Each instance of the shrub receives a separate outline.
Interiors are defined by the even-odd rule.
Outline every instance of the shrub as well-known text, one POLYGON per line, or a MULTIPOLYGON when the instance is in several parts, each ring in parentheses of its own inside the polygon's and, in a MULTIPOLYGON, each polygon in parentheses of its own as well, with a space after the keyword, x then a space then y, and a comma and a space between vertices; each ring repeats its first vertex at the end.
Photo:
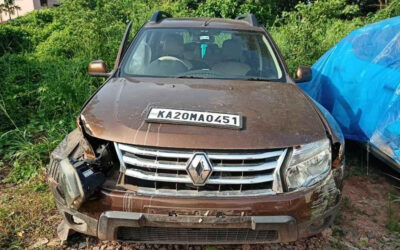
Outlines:
POLYGON ((11 53, 17 53, 27 49, 29 50, 30 39, 29 34, 25 32, 21 29, 15 27, 5 26, 0 26, 0 56, 4 55, 6 52, 11 53))
POLYGON ((281 17, 276 20, 273 27, 269 30, 276 41, 288 65, 290 72, 294 72, 297 67, 301 65, 310 66, 330 48, 338 42, 350 32, 366 24, 394 16, 399 15, 400 9, 399 5, 400 1, 394 0, 389 7, 380 11, 375 14, 371 14, 366 17, 360 16, 360 11, 358 5, 348 5, 345 0, 331 0, 327 1, 319 1, 309 4, 301 3, 295 6, 295 11, 288 12, 284 12, 281 17))

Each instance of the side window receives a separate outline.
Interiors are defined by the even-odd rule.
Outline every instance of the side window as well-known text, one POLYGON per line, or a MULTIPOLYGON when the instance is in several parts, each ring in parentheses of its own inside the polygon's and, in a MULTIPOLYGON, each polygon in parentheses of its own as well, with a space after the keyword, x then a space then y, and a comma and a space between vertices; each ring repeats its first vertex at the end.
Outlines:
POLYGON ((41 7, 45 7, 49 5, 48 4, 47 0, 40 0, 40 3, 41 7))
POLYGON ((134 52, 129 63, 129 64, 126 65, 126 71, 130 73, 139 74, 143 74, 145 70, 150 63, 151 62, 152 52, 150 47, 148 43, 147 42, 148 39, 147 34, 144 39, 141 40, 134 52))

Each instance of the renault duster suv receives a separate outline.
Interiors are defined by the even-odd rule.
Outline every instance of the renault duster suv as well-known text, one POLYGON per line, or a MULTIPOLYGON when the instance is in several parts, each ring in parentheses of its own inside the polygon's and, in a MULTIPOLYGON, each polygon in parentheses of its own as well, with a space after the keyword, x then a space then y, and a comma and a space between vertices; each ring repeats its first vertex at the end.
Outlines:
POLYGON ((204 244, 286 242, 316 234, 328 226, 333 219, 340 204, 344 162, 342 158, 344 145, 342 133, 329 113, 302 92, 295 82, 309 81, 312 71, 305 67, 299 67, 295 81, 290 77, 286 66, 276 46, 268 33, 257 21, 253 15, 244 15, 232 20, 209 18, 174 19, 164 12, 157 11, 129 43, 130 22, 121 43, 114 69, 108 74, 103 61, 94 61, 89 66, 89 73, 95 76, 107 77, 107 81, 85 104, 77 120, 78 128, 69 134, 51 154, 49 181, 58 208, 64 218, 58 229, 59 236, 65 240, 72 230, 104 239, 143 242, 204 244))

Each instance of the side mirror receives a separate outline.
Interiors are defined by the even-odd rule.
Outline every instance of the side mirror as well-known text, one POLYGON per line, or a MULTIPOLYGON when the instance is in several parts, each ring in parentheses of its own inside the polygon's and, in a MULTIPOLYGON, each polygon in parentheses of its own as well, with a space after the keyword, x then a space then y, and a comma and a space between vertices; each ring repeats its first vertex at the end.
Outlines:
POLYGON ((89 75, 96 77, 108 77, 112 74, 107 72, 107 68, 105 62, 102 60, 95 60, 90 63, 88 69, 89 75))
POLYGON ((296 78, 294 79, 296 83, 301 83, 311 81, 312 77, 312 72, 310 67, 308 67, 300 66, 297 70, 296 74, 296 78))

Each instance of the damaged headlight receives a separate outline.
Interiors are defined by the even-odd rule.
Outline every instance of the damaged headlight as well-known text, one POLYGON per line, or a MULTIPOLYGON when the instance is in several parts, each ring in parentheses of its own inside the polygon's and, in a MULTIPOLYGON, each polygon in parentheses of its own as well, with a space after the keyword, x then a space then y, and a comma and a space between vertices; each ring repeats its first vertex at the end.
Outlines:
POLYGON ((286 184, 288 191, 292 191, 297 189, 311 186, 318 182, 327 176, 331 168, 331 150, 330 141, 327 139, 316 142, 299 146, 294 149, 290 160, 287 166, 284 171, 284 176, 286 184))
POLYGON ((52 153, 50 159, 49 181, 52 185, 53 191, 60 201, 64 203, 67 207, 74 209, 78 209, 84 201, 90 197, 104 184, 106 177, 110 175, 114 165, 113 157, 110 153, 108 141, 92 138, 90 142, 80 129, 76 129, 69 134, 65 138, 56 148, 52 153))

